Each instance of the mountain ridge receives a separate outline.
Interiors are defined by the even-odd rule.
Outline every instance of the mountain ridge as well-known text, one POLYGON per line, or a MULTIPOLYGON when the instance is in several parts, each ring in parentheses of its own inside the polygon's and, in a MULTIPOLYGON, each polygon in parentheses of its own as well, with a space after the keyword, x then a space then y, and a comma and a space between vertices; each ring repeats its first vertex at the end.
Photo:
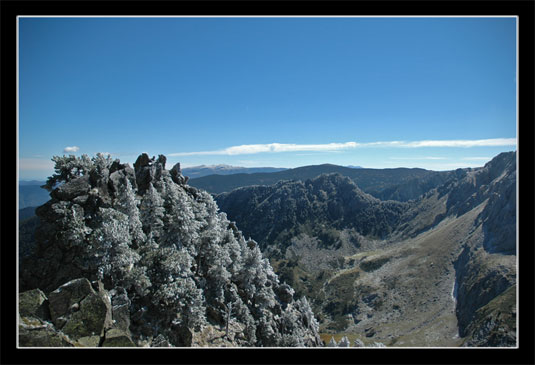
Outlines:
MULTIPOLYGON (((254 342, 255 346, 279 344, 320 344, 319 335, 327 342, 331 336, 347 336, 353 341, 370 346, 383 344, 389 347, 424 346, 440 347, 475 346, 512 347, 516 343, 516 153, 501 153, 480 169, 457 169, 441 177, 444 182, 407 202, 379 199, 367 193, 350 178, 336 173, 320 175, 307 180, 284 180, 273 185, 244 187, 214 196, 189 185, 178 164, 170 170, 165 170, 165 157, 140 156, 132 168, 117 161, 103 161, 97 156, 91 164, 81 166, 82 176, 67 177, 68 182, 52 189, 50 201, 37 209, 38 216, 22 223, 24 238, 29 240, 31 225, 39 225, 35 235, 37 250, 32 252, 31 244, 22 246, 21 284, 23 289, 42 288, 45 298, 69 280, 87 276, 97 286, 99 280, 114 300, 116 293, 125 293, 132 304, 128 313, 132 324, 125 336, 139 346, 148 344, 238 346, 254 342), (267 276, 267 280, 250 293, 262 294, 256 300, 275 304, 275 316, 259 314, 243 300, 245 278, 239 257, 255 252, 250 261, 264 268, 252 275, 267 276), (161 274, 172 270, 166 256, 187 264, 181 279, 190 282, 189 300, 194 311, 176 308, 164 298, 175 291, 161 274), (229 297, 242 313, 226 325, 232 331, 248 329, 248 335, 222 342, 207 334, 225 333, 225 306, 229 297), (115 241, 120 249, 114 253, 100 248, 99 233, 115 241), (178 310, 186 321, 177 327, 170 326, 166 309, 178 310), (298 311, 286 313, 292 324, 287 337, 281 328, 280 315, 289 306, 298 311), (155 301, 164 300, 162 316, 144 293, 148 290, 155 301), (229 278, 232 290, 222 289, 225 300, 213 290, 229 278), (183 327, 188 318, 205 323, 203 329, 183 327), (93 274, 102 266, 104 277, 93 274), (276 334, 265 336, 267 327, 276 334), (143 318, 148 327, 137 320, 138 315, 143 318), (222 233, 226 239, 215 245, 222 233), (132 264, 132 273, 122 263, 132 264), (148 331, 151 326, 161 333, 148 331)), ((54 186, 58 177, 52 177, 46 185, 54 186)), ((62 320, 54 324, 60 332, 62 320)), ((99 341, 108 341, 105 332, 99 341)))
MULTIPOLYGON (((415 200, 406 202, 383 202, 363 192, 349 178, 333 175, 321 175, 317 180, 330 180, 332 186, 327 188, 330 205, 323 206, 309 197, 314 196, 314 185, 309 181, 280 181, 276 185, 244 187, 214 196, 229 219, 235 221, 245 234, 257 239, 277 272, 301 294, 307 295, 320 319, 320 330, 330 334, 362 334, 360 340, 375 339, 391 346, 512 346, 516 344, 516 328, 508 318, 498 315, 499 307, 515 311, 516 298, 505 290, 515 285, 516 265, 516 152, 499 154, 483 167, 476 169, 459 169, 451 172, 443 184, 431 189, 415 200), (390 221, 383 221, 387 228, 379 235, 365 229, 369 221, 368 215, 353 214, 339 221, 324 212, 346 212, 348 206, 358 206, 346 193, 343 199, 336 199, 348 184, 357 187, 349 190, 357 196, 366 197, 372 206, 377 208, 380 202, 399 209, 390 221), (410 308, 418 308, 423 312, 416 317, 410 308), (309 217, 316 217, 308 227, 305 223, 309 217), (303 213, 307 219, 299 219, 303 213)), ((359 212, 367 211, 361 206, 359 212)))
POLYGON ((234 166, 223 164, 216 165, 204 165, 182 168, 182 173, 190 178, 197 178, 206 176, 211 175, 227 175, 239 173, 247 173, 245 174, 264 172, 276 172, 286 170, 286 168, 266 167, 246 167, 234 166))
POLYGON ((417 168, 400 168, 384 169, 354 168, 346 167, 330 164, 320 164, 300 167, 271 173, 236 174, 223 176, 219 175, 213 175, 190 179, 189 184, 205 190, 213 194, 218 194, 231 191, 238 187, 256 185, 271 185, 283 180, 305 180, 313 178, 325 173, 339 173, 350 178, 365 192, 382 200, 392 200, 407 201, 415 198, 450 179, 454 173, 453 171, 438 172, 417 168))

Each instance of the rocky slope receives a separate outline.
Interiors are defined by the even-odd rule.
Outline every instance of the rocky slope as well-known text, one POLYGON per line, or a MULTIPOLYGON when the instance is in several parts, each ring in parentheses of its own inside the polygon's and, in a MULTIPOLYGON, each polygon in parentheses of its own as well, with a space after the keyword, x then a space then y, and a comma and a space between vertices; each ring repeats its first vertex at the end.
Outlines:
POLYGON ((132 167, 99 155, 95 158, 55 157, 56 173, 47 181, 52 199, 35 211, 41 222, 35 233, 35 247, 21 256, 19 279, 19 345, 25 346, 321 346, 318 334, 318 324, 306 299, 294 297, 294 289, 280 281, 255 241, 246 239, 218 208, 210 194, 187 185, 178 163, 170 170, 165 169, 166 157, 151 158, 143 153, 132 167), (52 189, 58 182, 65 182, 57 188, 52 189))
POLYGON ((390 346, 514 346, 516 342, 516 296, 513 290, 516 280, 516 152, 500 154, 482 168, 451 171, 442 185, 430 190, 418 199, 406 203, 378 200, 364 193, 348 179, 333 174, 306 181, 280 182, 272 186, 253 186, 218 195, 216 199, 231 220, 235 220, 244 233, 258 241, 279 275, 300 294, 309 296, 313 308, 320 318, 321 331, 330 334, 346 334, 353 340, 382 342, 390 346))

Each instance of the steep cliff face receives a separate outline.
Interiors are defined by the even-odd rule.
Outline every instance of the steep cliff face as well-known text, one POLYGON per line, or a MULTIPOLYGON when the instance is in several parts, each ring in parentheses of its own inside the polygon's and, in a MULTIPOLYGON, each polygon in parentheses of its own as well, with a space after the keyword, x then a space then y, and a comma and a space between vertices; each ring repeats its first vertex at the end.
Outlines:
POLYGON ((516 290, 510 290, 516 287, 516 267, 514 257, 498 254, 490 254, 481 247, 465 245, 463 250, 455 262, 457 290, 456 297, 457 301, 456 310, 460 336, 466 338, 466 345, 489 346, 516 346, 516 320, 510 320, 505 316, 516 317, 516 290), (506 291, 509 293, 504 298, 508 301, 506 306, 489 304, 493 301, 504 301, 496 299, 503 295, 506 291), (494 308, 503 307, 503 317, 491 319, 496 316, 494 308), (492 323, 484 324, 488 320, 492 323))
MULTIPOLYGON (((165 169, 166 157, 151 158, 142 153, 132 168, 108 157, 56 158, 56 174, 48 180, 49 188, 60 182, 64 183, 51 191, 52 199, 36 211, 41 223, 36 233, 36 246, 33 253, 22 259, 20 266, 20 292, 40 288, 50 309, 55 306, 56 291, 65 292, 65 284, 80 281, 98 288, 98 295, 85 288, 90 295, 110 298, 104 317, 112 315, 113 323, 123 323, 119 329, 109 323, 99 327, 103 332, 94 334, 98 341, 92 340, 91 345, 121 343, 116 332, 120 329, 137 346, 317 346, 321 344, 318 334, 318 324, 305 298, 295 299, 293 289, 280 281, 254 241, 245 239, 237 227, 226 218, 208 193, 188 186, 178 163, 170 170, 165 169)), ((56 331, 61 331, 72 322, 61 315, 51 318, 56 331)), ((68 309, 65 315, 71 316, 72 309, 68 309)))
MULTIPOLYGON (((516 153, 501 153, 482 168, 467 175, 458 185, 470 185, 468 192, 464 192, 467 201, 481 201, 484 207, 474 223, 478 239, 467 241, 455 263, 458 287, 456 312, 461 336, 466 337, 466 345, 487 346, 516 346, 516 289, 516 266, 516 153), (499 307, 503 312, 502 316, 496 315, 499 307)), ((457 208, 468 204, 459 199, 453 207, 457 208)))

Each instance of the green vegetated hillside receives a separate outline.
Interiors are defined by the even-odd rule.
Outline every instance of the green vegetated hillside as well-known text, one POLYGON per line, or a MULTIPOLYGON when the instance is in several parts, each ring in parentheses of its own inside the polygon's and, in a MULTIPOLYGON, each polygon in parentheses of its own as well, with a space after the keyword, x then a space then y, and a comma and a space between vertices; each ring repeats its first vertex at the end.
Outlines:
POLYGON ((320 176, 309 180, 280 182, 274 185, 245 187, 216 196, 218 205, 240 228, 245 236, 257 240, 277 273, 299 293, 308 297, 320 321, 323 337, 345 334, 366 344, 378 342, 391 346, 516 346, 515 297, 511 291, 516 281, 516 152, 500 154, 482 168, 451 171, 444 183, 409 202, 381 201, 365 193, 350 179, 337 174, 320 176), (495 308, 508 308, 505 313, 495 308))
POLYGON ((188 183, 193 186, 200 188, 214 194, 229 192, 240 187, 255 185, 272 185, 284 180, 298 180, 302 181, 314 178, 322 174, 336 173, 350 178, 365 192, 381 200, 390 200, 407 201, 416 198, 422 194, 442 184, 452 177, 453 172, 438 172, 415 168, 374 169, 362 168, 357 169, 329 164, 307 166, 270 173, 262 173, 223 175, 212 175, 190 179, 188 183))
POLYGON ((234 179, 246 176, 271 176, 272 185, 253 185, 213 196, 188 184, 177 163, 171 170, 165 170, 165 157, 140 156, 133 167, 101 157, 57 158, 56 164, 66 173, 49 178, 48 185, 65 182, 51 191, 51 200, 37 209, 37 216, 20 223, 20 287, 25 305, 19 321, 20 339, 25 346, 316 346, 339 341, 341 346, 514 346, 516 342, 516 153, 502 153, 481 168, 435 173, 417 169, 372 170, 348 169, 370 175, 344 176, 338 166, 328 165, 301 167, 302 178, 284 182, 272 175, 285 173, 229 175, 234 179), (394 196, 398 199, 385 200, 371 194, 394 196), (85 321, 92 324, 91 329, 81 324, 85 321))

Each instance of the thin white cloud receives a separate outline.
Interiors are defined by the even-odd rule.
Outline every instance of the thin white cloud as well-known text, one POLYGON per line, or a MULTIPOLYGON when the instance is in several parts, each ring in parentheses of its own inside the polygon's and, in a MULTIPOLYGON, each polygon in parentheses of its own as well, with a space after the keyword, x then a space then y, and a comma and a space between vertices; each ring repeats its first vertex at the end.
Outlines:
POLYGON ((171 153, 167 156, 187 156, 210 155, 238 155, 264 153, 297 152, 308 151, 331 152, 364 147, 380 147, 403 148, 442 147, 451 147, 464 148, 477 147, 500 146, 516 146, 516 138, 499 138, 497 139, 465 140, 428 140, 407 142, 405 141, 390 141, 359 143, 354 142, 319 144, 283 144, 279 143, 263 144, 253 144, 234 146, 219 150, 208 151, 186 152, 171 153))
POLYGON ((64 148, 64 150, 65 153, 73 152, 77 152, 79 149, 79 147, 78 146, 74 146, 68 147, 70 146, 64 148))
POLYGON ((404 147, 461 147, 465 148, 472 147, 505 146, 516 145, 516 138, 498 138, 496 139, 466 140, 429 140, 419 141, 404 143, 404 147))
POLYGON ((278 143, 242 145, 229 147, 222 150, 210 151, 188 152, 172 153, 168 156, 180 156, 203 155, 239 155, 246 154, 269 153, 291 152, 306 151, 327 151, 329 152, 344 149, 359 147, 356 142, 347 142, 345 143, 313 144, 284 144, 278 143))

